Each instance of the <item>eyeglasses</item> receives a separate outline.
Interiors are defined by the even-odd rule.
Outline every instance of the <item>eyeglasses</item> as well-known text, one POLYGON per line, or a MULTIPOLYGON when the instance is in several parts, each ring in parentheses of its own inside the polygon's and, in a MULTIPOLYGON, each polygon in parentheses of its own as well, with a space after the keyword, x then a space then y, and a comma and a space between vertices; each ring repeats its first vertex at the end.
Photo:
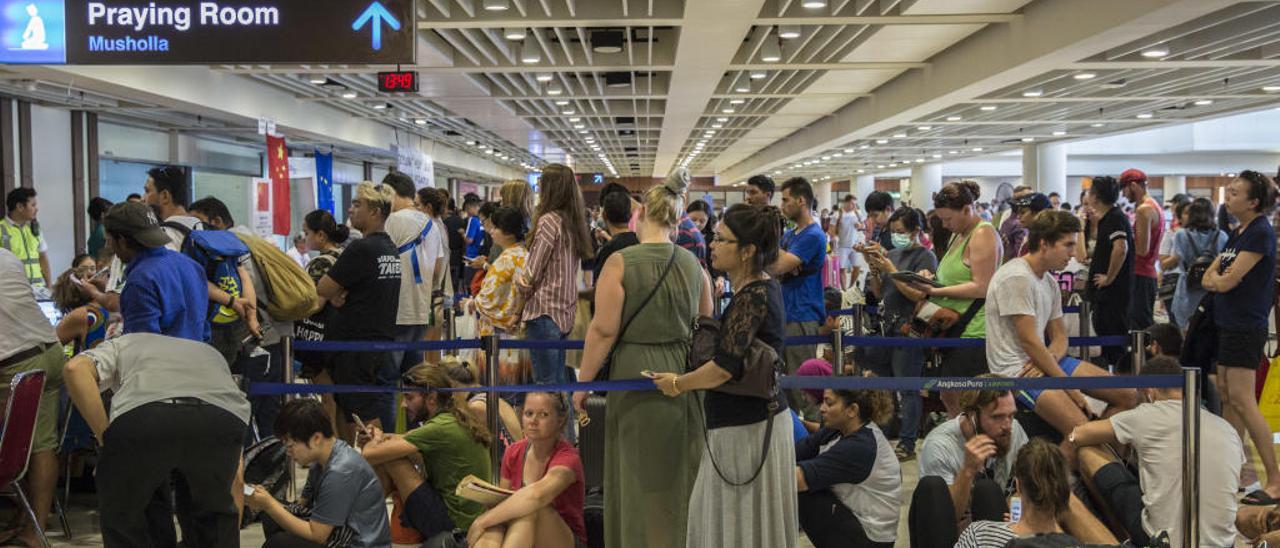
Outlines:
POLYGON ((720 235, 715 235, 713 238, 713 243, 735 244, 736 245, 740 240, 726 238, 720 235))

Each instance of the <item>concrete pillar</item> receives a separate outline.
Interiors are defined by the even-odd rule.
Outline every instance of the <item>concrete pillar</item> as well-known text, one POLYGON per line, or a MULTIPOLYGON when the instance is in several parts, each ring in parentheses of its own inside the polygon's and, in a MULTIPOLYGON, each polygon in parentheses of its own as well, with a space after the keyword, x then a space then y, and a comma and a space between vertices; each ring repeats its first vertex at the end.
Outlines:
POLYGON ((857 175, 855 179, 853 190, 860 206, 869 194, 875 191, 875 175, 857 175))
POLYGON ((940 191, 942 186, 942 167, 940 163, 929 163, 927 164, 919 164, 912 167, 910 183, 911 187, 911 204, 918 208, 925 209, 925 205, 931 202, 933 194, 940 191))
POLYGON ((1048 143, 1044 144, 1028 144, 1023 146, 1023 183, 1033 187, 1036 191, 1047 195, 1056 191, 1067 202, 1066 179, 1066 168, 1067 164, 1066 145, 1059 143, 1048 143))
POLYGON ((813 187, 817 203, 816 207, 816 211, 820 211, 824 209, 830 210, 834 207, 834 203, 832 197, 833 181, 829 181, 813 182, 813 187))
POLYGON ((1163 175, 1163 182, 1164 201, 1167 201, 1177 194, 1186 192, 1186 175, 1163 175))

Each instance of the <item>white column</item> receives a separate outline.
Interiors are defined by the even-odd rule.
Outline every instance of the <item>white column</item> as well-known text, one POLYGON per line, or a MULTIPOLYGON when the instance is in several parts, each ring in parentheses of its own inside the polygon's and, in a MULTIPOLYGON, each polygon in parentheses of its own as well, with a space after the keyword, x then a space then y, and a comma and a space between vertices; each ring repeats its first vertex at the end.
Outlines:
POLYGON ((940 163, 927 163, 913 166, 910 179, 911 191, 911 204, 922 209, 928 209, 926 206, 931 204, 932 196, 942 188, 942 167, 940 163))
POLYGON ((857 175, 855 179, 854 192, 860 206, 869 194, 875 191, 875 175, 857 175))
POLYGON ((831 210, 833 206, 832 194, 833 182, 831 181, 813 182, 813 188, 817 203, 816 210, 820 212, 823 209, 831 210))
POLYGON ((1056 192, 1067 201, 1066 182, 1066 173, 1067 157, 1065 144, 1057 143, 1036 144, 1024 145, 1022 158, 1023 164, 1023 183, 1033 187, 1036 191, 1047 195, 1056 192))
POLYGON ((1186 193, 1186 175, 1163 175, 1163 183, 1164 201, 1167 201, 1177 194, 1186 193))

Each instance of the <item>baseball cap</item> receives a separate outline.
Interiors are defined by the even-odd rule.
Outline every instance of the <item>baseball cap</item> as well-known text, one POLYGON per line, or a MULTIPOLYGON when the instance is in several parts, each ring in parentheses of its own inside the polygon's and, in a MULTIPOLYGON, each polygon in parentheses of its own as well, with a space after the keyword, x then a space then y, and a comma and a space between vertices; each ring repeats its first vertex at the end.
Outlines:
POLYGON ((151 207, 144 204, 126 201, 112 205, 103 218, 103 224, 105 231, 118 235, 131 237, 146 247, 158 247, 168 244, 171 240, 160 227, 158 219, 151 207))
POLYGON ((1120 177, 1120 183, 1125 184, 1136 182, 1143 183, 1147 182, 1147 175, 1142 171, 1134 167, 1123 172, 1120 177))
POLYGON ((1039 193, 1033 193, 1012 201, 1013 208, 1024 209, 1028 208, 1034 211, 1043 211, 1051 208, 1052 204, 1050 200, 1045 194, 1039 193))

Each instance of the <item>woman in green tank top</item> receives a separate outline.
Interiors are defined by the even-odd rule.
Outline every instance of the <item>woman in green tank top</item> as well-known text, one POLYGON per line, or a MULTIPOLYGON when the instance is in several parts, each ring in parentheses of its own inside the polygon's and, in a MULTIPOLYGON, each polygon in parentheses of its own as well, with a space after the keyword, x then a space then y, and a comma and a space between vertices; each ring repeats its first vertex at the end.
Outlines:
MULTIPOLYGON (((983 221, 973 209, 981 191, 974 181, 949 182, 933 198, 935 211, 945 227, 954 234, 945 255, 941 258, 935 279, 944 287, 917 286, 929 295, 930 302, 952 310, 963 316, 976 299, 985 299, 989 283, 1000 263, 1001 248, 997 231, 991 223, 983 221)), ((956 348, 945 351, 940 370, 941 376, 970 377, 988 372, 984 348, 956 348)), ((981 306, 964 327, 961 338, 985 339, 985 311, 981 306)), ((959 413, 958 392, 943 392, 942 399, 952 417, 959 413)))

